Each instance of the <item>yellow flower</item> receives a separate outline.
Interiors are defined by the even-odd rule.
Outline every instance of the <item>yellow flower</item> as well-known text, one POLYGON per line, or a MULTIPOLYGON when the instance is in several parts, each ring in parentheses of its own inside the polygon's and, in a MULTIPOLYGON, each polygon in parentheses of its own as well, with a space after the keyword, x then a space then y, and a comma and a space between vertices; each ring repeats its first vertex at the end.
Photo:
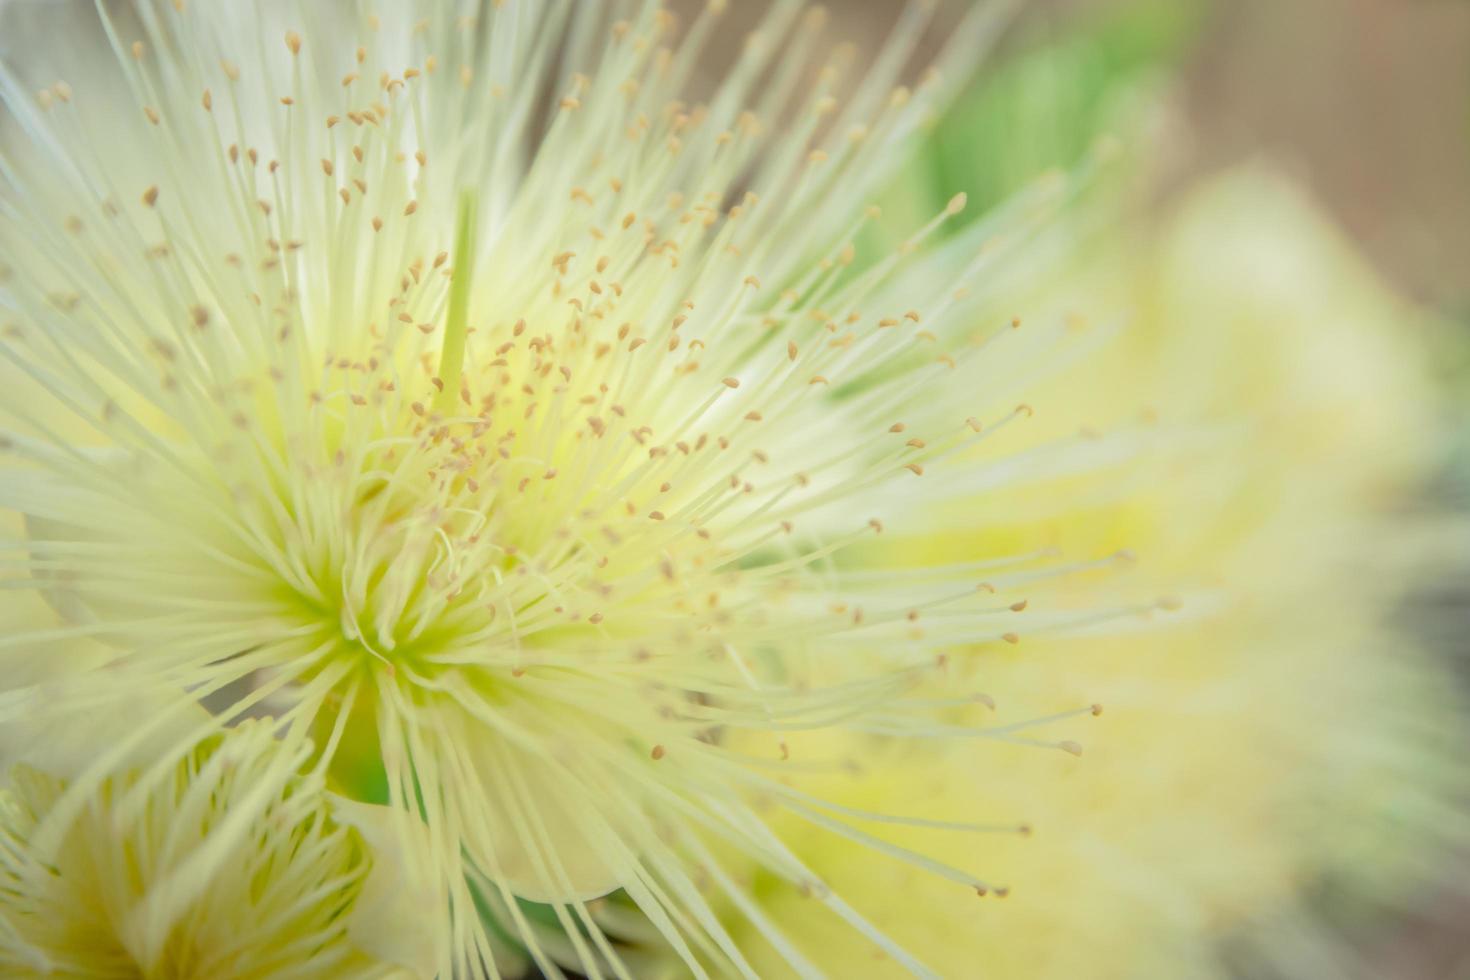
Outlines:
MULTIPOLYGON (((332 800, 322 792, 321 775, 297 776, 304 750, 291 751, 275 742, 267 724, 247 723, 227 734, 209 738, 154 780, 143 775, 151 758, 111 774, 82 793, 68 792, 68 782, 101 747, 95 743, 82 753, 42 739, 27 756, 39 765, 16 763, 0 792, 0 970, 8 977, 270 978, 335 976, 412 978, 431 976, 434 953, 415 940, 414 916, 425 911, 421 893, 405 890, 403 870, 394 866, 385 808, 332 800)), ((133 704, 139 710, 164 704, 133 704)))
MULTIPOLYGON (((1426 320, 1384 289, 1299 191, 1267 171, 1242 170, 1195 189, 1172 219, 1135 248, 1093 260, 1058 306, 1137 310, 1138 326, 1080 368, 1101 385, 1066 379, 1034 395, 1039 415, 1096 428, 1078 437, 1101 450, 1140 407, 1163 450, 1144 463, 1124 457, 1119 474, 1095 469, 973 503, 968 521, 944 512, 928 558, 1091 539, 1097 549, 1129 547, 1142 558, 1135 576, 1167 590, 1189 623, 1166 630, 1039 640, 967 663, 967 674, 996 694, 997 706, 970 709, 1002 733, 1006 722, 1096 699, 1102 713, 1080 759, 975 741, 925 757, 889 740, 826 736, 790 746, 793 757, 846 759, 860 778, 831 775, 803 784, 850 808, 1025 825, 1027 833, 980 835, 873 824, 875 835, 977 873, 990 884, 984 901, 880 853, 859 857, 811 824, 784 819, 776 828, 828 883, 946 978, 1225 976, 1223 948, 1274 975, 1343 975, 1350 957, 1306 897, 1321 888, 1341 916, 1358 899, 1392 900, 1429 876, 1435 858, 1457 838, 1457 805, 1465 787, 1449 754, 1466 736, 1451 677, 1393 617, 1417 570, 1399 539, 1417 533, 1403 509, 1434 450, 1437 431, 1420 347, 1426 320)), ((787 923, 814 964, 836 976, 895 976, 905 973, 872 944, 848 941, 808 896, 753 873, 770 918, 787 923)), ((778 955, 756 960, 761 976, 786 976, 778 955)))

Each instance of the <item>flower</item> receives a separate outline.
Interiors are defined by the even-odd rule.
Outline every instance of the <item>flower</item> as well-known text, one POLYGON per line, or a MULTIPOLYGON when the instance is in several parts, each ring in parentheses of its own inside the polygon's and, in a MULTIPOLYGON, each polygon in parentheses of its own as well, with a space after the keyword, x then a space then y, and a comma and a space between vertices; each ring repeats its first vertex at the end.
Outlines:
MULTIPOLYGON (((1044 640, 972 664, 977 675, 1020 705, 996 697, 996 721, 1095 697, 1106 703, 1106 732, 1081 759, 1041 759, 984 743, 955 743, 936 755, 849 735, 791 748, 852 759, 861 778, 824 778, 819 789, 833 802, 876 813, 901 813, 923 799, 936 816, 1015 815, 1035 831, 1029 839, 977 838, 879 826, 878 835, 962 868, 982 869, 1010 893, 1004 903, 969 903, 910 865, 836 848, 798 820, 774 826, 828 883, 944 976, 1218 977, 1356 975, 1347 929, 1358 930, 1444 875, 1436 865, 1464 848, 1457 820, 1467 790, 1454 747, 1465 743, 1464 709, 1452 675, 1402 620, 1400 602, 1424 572, 1411 548, 1419 521, 1408 507, 1429 475, 1441 431, 1433 412, 1431 373, 1416 346, 1425 317, 1385 289, 1302 191, 1259 166, 1218 176, 1190 190, 1161 226, 1086 259, 1065 289, 1048 282, 1049 301, 1061 308, 1140 310, 1137 327, 1081 368, 1105 383, 1082 386, 1064 376, 1034 394, 1045 418, 1090 417, 1107 430, 1124 393, 1148 408, 1169 449, 1126 463, 1127 477, 1103 469, 987 501, 1006 521, 939 513, 928 559, 970 553, 999 539, 1008 547, 1093 537, 1096 549, 1128 545, 1149 559, 1133 572, 1183 594, 1184 608, 1168 630, 1044 640)), ((766 913, 787 924, 815 965, 835 975, 896 976, 904 972, 872 944, 847 942, 811 899, 752 870, 766 913)), ((787 976, 776 951, 752 954, 760 976, 787 976)))
POLYGON ((292 977, 338 976, 402 978, 431 975, 405 924, 411 920, 410 892, 398 890, 403 876, 393 868, 383 808, 331 800, 323 793, 321 775, 298 776, 304 749, 288 750, 274 740, 268 725, 249 723, 204 741, 156 780, 142 776, 149 758, 109 775, 81 796, 67 793, 68 780, 84 763, 51 745, 14 767, 0 793, 0 967, 9 977, 292 977))
MULTIPOLYGON (((696 63, 721 40, 723 0, 713 0, 681 35, 655 6, 510 2, 462 16, 350 15, 279 5, 142 4, 136 25, 102 19, 117 65, 84 64, 32 92, 7 67, 0 90, 27 143, 7 146, 0 176, 6 435, 0 503, 24 523, 8 555, 64 623, 7 637, 10 659, 54 638, 106 647, 104 666, 51 672, 3 703, 16 719, 170 687, 209 709, 144 772, 154 780, 195 744, 253 715, 268 715, 285 753, 349 797, 391 805, 406 866, 449 898, 447 914, 424 916, 442 977, 491 974, 508 938, 548 975, 567 962, 595 976, 630 972, 593 901, 616 891, 634 903, 690 973, 751 968, 712 903, 733 903, 756 932, 804 962, 711 848, 731 849, 800 888, 917 973, 924 967, 855 912, 768 829, 773 810, 799 815, 851 844, 882 847, 970 890, 985 880, 876 842, 855 814, 799 792, 781 777, 825 763, 789 752, 795 732, 853 730, 936 742, 975 733, 946 719, 976 693, 951 663, 1068 630, 1129 630, 1161 611, 1160 594, 1119 585, 1095 603, 1074 601, 1068 580, 1111 581, 1126 553, 982 541, 964 555, 915 565, 903 544, 947 505, 1140 453, 1143 440, 1112 442, 1105 461, 1072 437, 1027 438, 1026 388, 1107 339, 1054 316, 1019 322, 986 310, 985 278, 1064 203, 1086 174, 1047 178, 937 249, 933 233, 966 206, 960 194, 896 249, 861 242, 873 194, 903 160, 904 148, 992 38, 1000 7, 985 5, 951 30, 936 72, 915 90, 897 85, 933 7, 915 3, 875 60, 858 65, 843 48, 821 59, 821 16, 779 2, 703 102, 686 95, 696 63)), ((1096 713, 1089 698, 979 735, 1074 754, 1071 718, 1096 713)), ((87 799, 176 717, 149 717, 70 777, 68 793, 87 799)))

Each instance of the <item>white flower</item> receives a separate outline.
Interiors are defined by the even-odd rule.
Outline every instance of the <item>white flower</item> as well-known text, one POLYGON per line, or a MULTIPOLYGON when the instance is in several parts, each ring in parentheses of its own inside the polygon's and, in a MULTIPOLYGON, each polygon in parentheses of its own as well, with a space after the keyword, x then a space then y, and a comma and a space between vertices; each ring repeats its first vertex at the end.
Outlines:
MULTIPOLYGON (((27 91, 6 68, 0 90, 30 145, 6 145, 0 187, 7 460, 0 500, 27 524, 8 552, 66 620, 55 635, 100 640, 113 650, 106 668, 55 680, 58 703, 105 699, 166 682, 210 707, 204 729, 267 712, 289 746, 313 736, 331 779, 364 798, 374 773, 405 826, 425 824, 411 861, 451 897, 448 917, 430 918, 442 976, 494 973, 494 930, 515 937, 544 972, 559 972, 520 901, 548 902, 579 968, 595 976, 629 974, 586 902, 621 888, 694 972, 750 969, 706 897, 737 903, 764 936, 781 933, 710 855, 715 841, 801 886, 918 973, 924 967, 862 920, 767 829, 762 808, 774 805, 981 890, 985 881, 878 844, 855 813, 832 811, 782 783, 782 770, 829 763, 787 758, 784 733, 817 728, 925 737, 949 732, 936 718, 975 692, 913 696, 952 660, 1081 624, 1097 630, 1157 607, 1152 594, 1081 609, 1042 601, 1055 578, 1117 566, 1118 556, 990 549, 953 565, 862 564, 866 543, 944 501, 1097 464, 1097 442, 1026 440, 1025 384, 1105 336, 985 308, 987 278, 1075 186, 1053 177, 931 252, 925 239, 965 206, 960 196, 895 252, 861 246, 872 194, 902 161, 910 138, 991 40, 997 8, 983 7, 954 29, 937 71, 913 92, 897 85, 932 5, 910 7, 876 60, 823 50, 820 15, 778 2, 708 97, 685 96, 696 64, 730 43, 715 1, 682 34, 652 5, 508 1, 458 15, 408 4, 350 18, 298 6, 141 3, 137 25, 105 23, 118 65, 27 91), (742 755, 725 735, 758 731, 765 755, 742 755)), ((983 736, 1077 752, 1073 739, 1012 723, 983 736)), ((85 787, 149 736, 150 718, 76 778, 85 787)), ((1140 445, 1127 438, 1101 451, 1113 463, 1140 445)))
POLYGON ((84 977, 273 978, 335 976, 430 977, 434 958, 414 942, 414 891, 391 891, 401 877, 380 827, 390 818, 384 808, 344 802, 335 808, 323 794, 321 774, 296 775, 307 749, 288 750, 275 742, 267 725, 248 723, 225 735, 212 737, 150 779, 142 766, 124 768, 79 792, 67 790, 76 766, 63 753, 35 752, 41 767, 17 764, 0 790, 0 967, 7 977, 84 977), (378 836, 370 855, 363 837, 378 836))

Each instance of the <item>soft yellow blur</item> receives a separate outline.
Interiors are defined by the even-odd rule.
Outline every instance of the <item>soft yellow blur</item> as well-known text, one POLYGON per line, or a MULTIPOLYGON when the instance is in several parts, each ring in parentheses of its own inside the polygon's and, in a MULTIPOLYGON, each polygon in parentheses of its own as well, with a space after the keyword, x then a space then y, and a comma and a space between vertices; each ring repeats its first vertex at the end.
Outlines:
MULTIPOLYGON (((813 783, 845 804, 880 812, 1033 825, 1034 836, 862 827, 1011 889, 985 898, 879 853, 863 852, 795 817, 780 822, 787 840, 837 892, 944 977, 1151 977, 1212 975, 1222 941, 1241 940, 1302 970, 1329 952, 1300 906, 1301 890, 1331 870, 1333 899, 1364 889, 1386 898, 1407 883, 1448 774, 1429 754, 1431 743, 1453 744, 1458 733, 1436 669, 1384 621, 1411 571, 1392 508, 1406 499, 1434 451, 1435 426, 1417 314, 1381 288, 1314 206, 1278 176, 1254 169, 1225 176, 1192 192, 1167 222, 1087 264, 1073 293, 1030 316, 1125 314, 1127 328, 1100 353, 1033 393, 1034 421, 1064 437, 1085 426, 1101 447, 1118 436, 1149 447, 1110 468, 983 496, 959 514, 933 515, 951 530, 926 542, 927 558, 962 559, 1053 544, 1082 558, 1130 548, 1140 560, 1123 575, 1083 576, 1076 589, 1099 595, 1182 598, 1182 607, 1079 637, 1028 635, 1018 613, 1019 645, 979 651, 952 671, 955 690, 978 687, 999 701, 995 716, 977 707, 965 720, 1000 725, 1099 701, 1104 714, 1059 722, 1031 735, 1083 742, 1081 755, 970 739, 924 761, 875 741, 790 740, 793 759, 849 758, 862 778, 825 777, 813 783)), ((762 881, 764 906, 816 965, 838 976, 900 976, 904 972, 794 888, 762 881)), ((755 964, 762 977, 785 975, 770 949, 755 964)))

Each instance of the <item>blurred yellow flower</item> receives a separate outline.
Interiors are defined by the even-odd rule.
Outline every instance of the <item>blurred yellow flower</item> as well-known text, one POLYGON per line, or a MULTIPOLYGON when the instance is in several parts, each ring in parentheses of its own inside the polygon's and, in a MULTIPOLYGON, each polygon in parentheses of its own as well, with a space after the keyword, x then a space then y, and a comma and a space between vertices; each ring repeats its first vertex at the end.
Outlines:
MULTIPOLYGON (((968 870, 993 883, 986 900, 880 853, 855 856, 846 842, 794 819, 779 825, 787 842, 805 854, 829 849, 813 870, 945 978, 1223 976, 1222 949, 1272 959, 1291 976, 1341 975, 1303 895, 1323 881, 1334 903, 1368 893, 1388 899, 1416 880, 1455 824, 1451 794, 1464 787, 1443 746, 1464 743, 1449 678, 1390 617, 1415 571, 1396 541, 1402 506, 1432 455, 1437 428, 1415 327, 1425 319, 1382 288, 1302 193, 1269 171, 1253 168, 1215 179, 1191 193, 1170 221, 1137 244, 1089 261, 1057 309, 1133 309, 1133 324, 1081 367, 1089 383, 1066 377, 1034 394, 1038 425, 1087 426, 1078 445, 1136 438, 1139 412, 1156 453, 1120 456, 1119 473, 1088 471, 986 496, 963 513, 939 513, 926 560, 1091 540, 1095 551, 1127 547, 1143 557, 1131 584, 1171 590, 1163 599, 1191 621, 1169 630, 1030 639, 972 662, 964 674, 984 689, 1016 692, 998 705, 991 726, 1097 701, 1102 711, 1081 758, 971 740, 926 758, 888 739, 789 738, 793 759, 841 759, 862 776, 823 775, 799 784, 856 809, 1024 824, 1029 834, 978 835, 875 824, 874 834, 968 870)), ((833 976, 895 976, 905 973, 870 944, 846 940, 810 898, 757 874, 756 890, 773 919, 792 924, 801 949, 833 976)), ((759 961, 762 977, 786 975, 775 955, 759 961)))

